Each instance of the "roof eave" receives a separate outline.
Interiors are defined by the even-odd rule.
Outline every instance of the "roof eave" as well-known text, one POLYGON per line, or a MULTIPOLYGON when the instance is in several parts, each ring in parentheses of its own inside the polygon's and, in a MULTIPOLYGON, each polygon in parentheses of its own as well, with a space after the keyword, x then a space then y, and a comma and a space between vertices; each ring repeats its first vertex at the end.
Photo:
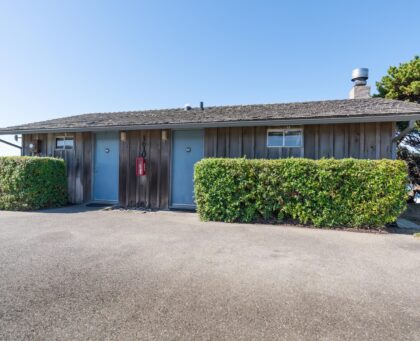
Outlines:
POLYGON ((81 127, 45 128, 23 129, 0 129, 0 135, 25 134, 64 132, 89 132, 112 131, 146 130, 161 129, 194 129, 205 128, 228 127, 266 126, 291 125, 331 124, 350 123, 390 122, 420 120, 420 112, 416 113, 387 115, 379 116, 380 115, 343 117, 326 117, 310 118, 288 119, 252 120, 227 121, 211 122, 172 123, 158 124, 128 125, 100 126, 81 127))

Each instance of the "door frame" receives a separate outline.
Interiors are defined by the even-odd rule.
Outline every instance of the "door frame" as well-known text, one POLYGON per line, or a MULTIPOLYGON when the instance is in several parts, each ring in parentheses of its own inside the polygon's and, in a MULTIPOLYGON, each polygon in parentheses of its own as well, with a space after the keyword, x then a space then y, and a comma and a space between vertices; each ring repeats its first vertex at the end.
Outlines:
POLYGON ((92 142, 92 149, 93 151, 91 157, 92 157, 91 180, 92 178, 91 185, 91 195, 90 202, 95 203, 102 204, 114 204, 114 205, 119 203, 119 197, 120 187, 119 189, 120 164, 119 166, 120 160, 120 132, 118 131, 104 131, 102 132, 95 132, 91 134, 93 135, 92 142), (116 133, 118 141, 118 152, 117 175, 117 200, 107 200, 95 199, 95 190, 94 192, 95 186, 95 169, 96 165, 95 162, 96 158, 96 154, 97 134, 106 133, 115 133, 116 133))
POLYGON ((170 158, 169 177, 169 204, 168 206, 170 210, 182 210, 195 211, 196 209, 196 204, 173 204, 172 201, 172 189, 173 189, 172 185, 173 181, 172 182, 173 174, 173 167, 174 147, 174 136, 175 136, 174 132, 177 131, 202 131, 203 133, 203 137, 201 142, 202 146, 203 156, 204 159, 204 147, 205 143, 204 142, 205 138, 204 133, 205 135, 205 129, 172 129, 171 132, 171 154, 170 158))

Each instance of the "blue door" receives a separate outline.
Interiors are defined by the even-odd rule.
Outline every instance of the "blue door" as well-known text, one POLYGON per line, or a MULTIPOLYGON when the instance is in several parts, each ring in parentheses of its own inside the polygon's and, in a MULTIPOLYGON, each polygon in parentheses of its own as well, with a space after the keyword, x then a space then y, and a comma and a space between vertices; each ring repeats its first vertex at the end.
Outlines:
POLYGON ((96 201, 113 202, 118 201, 119 166, 119 139, 118 132, 108 132, 104 133, 100 133, 96 134, 95 146, 94 167, 93 199, 96 201))
POLYGON ((180 130, 178 131, 173 131, 172 160, 172 166, 171 207, 176 208, 182 208, 191 209, 195 208, 194 191, 193 179, 194 165, 196 162, 202 159, 204 155, 203 148, 204 141, 203 136, 203 130, 180 130))

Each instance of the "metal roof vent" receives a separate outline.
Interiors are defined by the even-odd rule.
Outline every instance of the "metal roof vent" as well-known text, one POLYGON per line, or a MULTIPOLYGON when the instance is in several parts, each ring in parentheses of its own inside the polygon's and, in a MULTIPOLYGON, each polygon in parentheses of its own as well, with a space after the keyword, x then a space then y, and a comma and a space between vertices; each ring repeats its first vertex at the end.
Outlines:
POLYGON ((354 85, 350 91, 349 96, 350 99, 357 99, 370 98, 370 86, 367 85, 368 73, 368 69, 366 68, 357 68, 352 71, 352 80, 354 83, 354 85))
POLYGON ((368 68, 357 68, 352 71, 352 81, 355 82, 355 86, 364 86, 367 84, 368 74, 369 71, 368 68))
POLYGON ((192 108, 190 104, 185 104, 184 109, 186 111, 193 109, 192 108))

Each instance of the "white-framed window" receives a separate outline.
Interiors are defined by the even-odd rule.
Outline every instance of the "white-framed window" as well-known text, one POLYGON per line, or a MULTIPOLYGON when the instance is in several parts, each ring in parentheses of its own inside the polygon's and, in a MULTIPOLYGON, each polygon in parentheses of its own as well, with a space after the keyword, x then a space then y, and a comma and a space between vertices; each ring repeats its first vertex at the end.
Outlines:
POLYGON ((267 129, 267 147, 271 148, 278 147, 302 147, 303 143, 303 130, 299 128, 292 128, 288 129, 267 129))
POLYGON ((61 150, 68 149, 73 149, 74 147, 74 138, 72 137, 58 137, 56 138, 55 149, 61 150))

